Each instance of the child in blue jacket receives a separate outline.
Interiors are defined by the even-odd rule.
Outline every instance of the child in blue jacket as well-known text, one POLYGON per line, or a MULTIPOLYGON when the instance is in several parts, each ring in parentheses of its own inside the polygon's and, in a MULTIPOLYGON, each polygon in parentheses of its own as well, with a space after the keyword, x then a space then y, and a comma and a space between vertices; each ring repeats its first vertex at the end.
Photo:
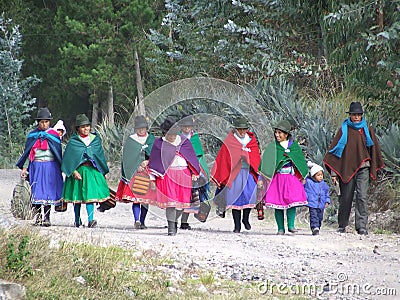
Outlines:
POLYGON ((305 190, 307 197, 308 204, 310 217, 310 224, 312 235, 318 235, 320 230, 323 218, 324 213, 324 209, 330 204, 329 187, 324 180, 324 176, 323 169, 320 165, 310 162, 307 163, 309 170, 309 175, 306 179, 305 190))

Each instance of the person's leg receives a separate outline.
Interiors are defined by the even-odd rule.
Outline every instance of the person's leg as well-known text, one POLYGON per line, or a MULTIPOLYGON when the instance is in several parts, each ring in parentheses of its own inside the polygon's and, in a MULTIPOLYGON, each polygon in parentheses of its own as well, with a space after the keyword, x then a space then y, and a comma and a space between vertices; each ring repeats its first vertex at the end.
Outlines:
POLYGON ((34 225, 37 226, 41 226, 42 224, 42 218, 41 205, 39 204, 32 204, 32 207, 34 211, 36 217, 34 225))
POLYGON ((182 216, 183 212, 183 210, 181 209, 175 209, 176 213, 175 211, 175 224, 174 222, 175 228, 175 233, 177 233, 178 223, 178 219, 182 216))
POLYGON ((285 233, 284 220, 284 210, 280 209, 275 209, 274 216, 275 214, 275 218, 278 228, 278 234, 283 234, 285 233))
POLYGON ((359 171, 356 175, 356 189, 355 212, 355 227, 358 233, 363 234, 367 233, 368 214, 367 203, 367 195, 369 184, 369 168, 364 168, 359 170, 359 171))
POLYGON ((324 214, 324 209, 318 208, 318 216, 319 224, 319 228, 321 228, 323 220, 324 214))
POLYGON ((167 208, 166 209, 166 215, 168 227, 168 235, 171 236, 176 235, 175 224, 176 215, 176 211, 174 207, 169 207, 167 208))
POLYGON ((98 221, 94 220, 94 204, 92 203, 88 203, 90 204, 86 204, 86 209, 88 217, 88 226, 89 228, 93 228, 97 226, 97 222, 98 221))
POLYGON ((78 227, 82 225, 82 222, 80 216, 81 204, 74 204, 74 208, 75 222, 75 227, 78 227))
POLYGON ((51 205, 44 205, 44 220, 42 224, 43 226, 47 227, 51 226, 50 219, 51 205))
POLYGON ((246 230, 250 230, 251 228, 250 221, 249 223, 249 218, 251 210, 250 208, 246 208, 244 209, 243 210, 243 214, 242 223, 243 223, 246 230))
POLYGON ((139 220, 140 216, 140 204, 138 203, 133 203, 132 205, 132 209, 134 217, 134 223, 135 229, 140 229, 140 226, 141 224, 139 220))
POLYGON ((241 229, 241 211, 236 209, 232 209, 232 214, 234 222, 234 231, 235 233, 239 233, 241 229))
POLYGON ((296 211, 296 207, 291 207, 286 210, 287 221, 288 227, 288 231, 293 233, 297 232, 297 229, 295 229, 295 221, 296 211))
POLYGON ((132 206, 132 210, 134 217, 134 222, 139 221, 140 215, 140 203, 133 203, 132 206))
POLYGON ((352 204, 355 188, 355 179, 353 178, 346 184, 344 184, 340 179, 340 194, 339 199, 338 220, 338 224, 339 230, 344 232, 346 227, 348 226, 349 220, 352 204))
POLYGON ((148 204, 141 204, 140 209, 140 217, 141 229, 146 229, 147 227, 145 225, 145 220, 147 215, 148 209, 148 204))
POLYGON ((319 222, 318 217, 317 208, 315 208, 309 207, 310 223, 310 227, 312 231, 315 228, 319 228, 319 222))
POLYGON ((180 228, 183 229, 191 230, 191 227, 188 222, 189 214, 190 213, 183 212, 182 215, 181 220, 181 224, 180 228))

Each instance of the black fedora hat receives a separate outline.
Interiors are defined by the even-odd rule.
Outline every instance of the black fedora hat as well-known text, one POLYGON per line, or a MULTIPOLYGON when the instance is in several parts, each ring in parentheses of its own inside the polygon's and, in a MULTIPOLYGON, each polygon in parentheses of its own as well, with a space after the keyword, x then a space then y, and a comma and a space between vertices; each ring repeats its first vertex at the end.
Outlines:
POLYGON ((53 119, 53 118, 48 108, 47 107, 45 108, 39 108, 37 116, 35 119, 38 120, 49 120, 53 119))
POLYGON ((346 112, 348 113, 357 114, 363 114, 364 112, 362 106, 360 102, 351 102, 349 109, 350 110, 346 112))
POLYGON ((163 134, 169 133, 174 134, 176 134, 178 131, 178 129, 176 125, 176 119, 173 117, 167 117, 164 121, 160 126, 160 128, 163 134))
POLYGON ((233 122, 233 127, 239 129, 246 129, 250 127, 249 123, 246 118, 242 116, 237 116, 233 122))
POLYGON ((274 129, 278 129, 284 132, 289 133, 290 133, 291 129, 291 125, 289 121, 285 120, 282 120, 278 122, 274 127, 274 129))

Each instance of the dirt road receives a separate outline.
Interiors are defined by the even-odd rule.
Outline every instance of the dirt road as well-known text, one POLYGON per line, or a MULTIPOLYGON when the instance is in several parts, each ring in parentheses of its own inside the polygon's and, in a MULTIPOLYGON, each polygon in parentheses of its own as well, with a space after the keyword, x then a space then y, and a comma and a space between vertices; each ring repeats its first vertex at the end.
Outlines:
MULTIPOLYGON (((142 251, 154 251, 162 255, 168 255, 176 260, 176 268, 191 264, 211 271, 217 276, 237 281, 258 281, 260 296, 270 294, 272 289, 276 292, 304 295, 302 289, 316 289, 313 298, 328 299, 400 299, 400 235, 384 235, 371 233, 367 236, 360 236, 354 233, 340 234, 335 232, 335 228, 323 227, 319 236, 312 236, 306 224, 297 224, 300 229, 299 233, 277 236, 272 210, 267 210, 267 220, 259 221, 253 211, 251 218, 252 229, 238 234, 232 233, 233 225, 230 212, 225 219, 215 217, 215 212, 211 211, 211 216, 206 223, 199 223, 191 216, 189 221, 194 230, 188 231, 179 230, 177 235, 173 237, 167 236, 166 222, 163 211, 151 206, 146 222, 147 230, 135 230, 130 204, 118 204, 115 208, 103 213, 96 212, 95 218, 98 222, 98 228, 73 228, 73 207, 71 205, 65 213, 52 212, 51 219, 52 227, 32 227, 32 230, 38 230, 45 235, 51 237, 52 242, 63 240, 101 245, 114 245, 142 251)), ((32 221, 19 221, 14 219, 9 210, 12 189, 19 178, 19 170, 0 170, 0 226, 6 228, 15 224, 31 226, 32 221)), ((83 222, 87 224, 84 208, 82 212, 83 222)))

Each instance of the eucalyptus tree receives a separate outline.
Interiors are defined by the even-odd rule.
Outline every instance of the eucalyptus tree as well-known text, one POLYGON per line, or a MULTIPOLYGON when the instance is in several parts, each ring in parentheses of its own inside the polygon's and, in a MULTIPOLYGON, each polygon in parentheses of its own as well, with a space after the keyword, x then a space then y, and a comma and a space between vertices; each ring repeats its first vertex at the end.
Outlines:
POLYGON ((35 99, 30 96, 30 89, 40 81, 36 77, 32 76, 24 78, 22 76, 22 70, 23 62, 20 58, 21 42, 22 37, 18 27, 11 19, 5 19, 4 14, 0 16, 0 71, 0 118, 3 122, 0 122, 0 156, 2 157, 0 163, 4 163, 7 158, 15 158, 20 148, 18 145, 22 145, 25 137, 24 122, 30 117, 30 113, 34 108, 35 99))

